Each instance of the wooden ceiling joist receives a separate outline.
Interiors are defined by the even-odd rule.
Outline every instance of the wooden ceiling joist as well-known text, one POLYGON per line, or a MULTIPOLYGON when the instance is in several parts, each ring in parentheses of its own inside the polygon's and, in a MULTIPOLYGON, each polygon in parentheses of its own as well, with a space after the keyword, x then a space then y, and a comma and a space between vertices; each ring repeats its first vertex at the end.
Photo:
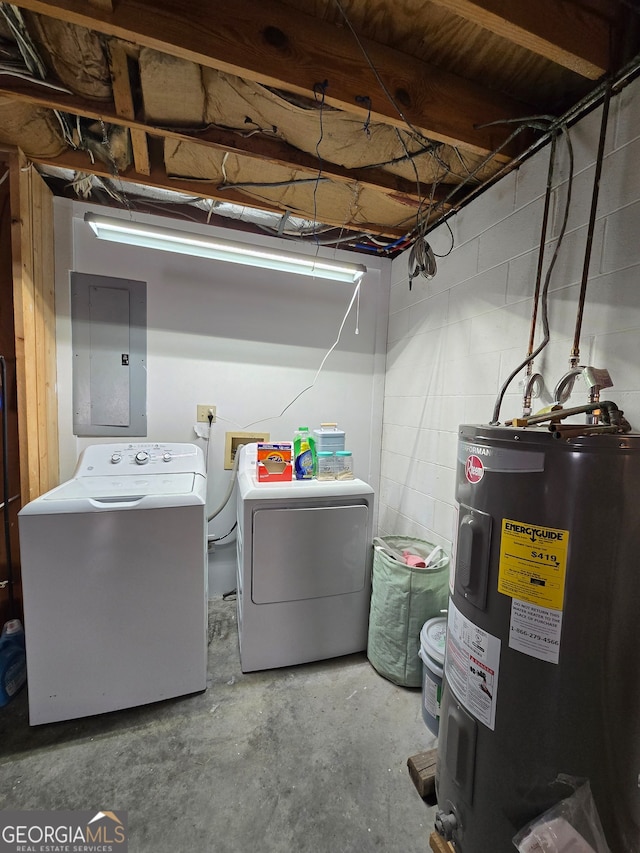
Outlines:
MULTIPOLYGON (((274 0, 218 0, 213 11, 210 0, 192 0, 187 5, 181 0, 119 0, 112 13, 89 6, 85 0, 18 0, 17 6, 75 24, 237 76, 309 97, 323 85, 327 105, 403 129, 409 124, 427 138, 458 146, 483 156, 497 149, 509 134, 503 126, 479 127, 488 123, 514 119, 531 113, 528 106, 388 47, 361 38, 361 44, 378 75, 364 58, 361 48, 349 30, 292 10, 274 0)), ((503 162, 509 159, 516 151, 518 140, 498 155, 503 162)))
POLYGON ((598 79, 609 70, 611 33, 608 22, 596 14, 565 0, 526 0, 519 2, 512 0, 430 0, 435 3, 512 42, 575 72, 588 79, 598 79))
MULTIPOLYGON (((90 119, 126 127, 133 133, 143 136, 146 149, 148 135, 190 142, 223 151, 231 151, 241 156, 262 160, 289 168, 309 172, 311 176, 318 174, 318 159, 280 140, 256 136, 247 137, 228 130, 213 128, 191 133, 169 128, 160 128, 133 118, 133 103, 129 104, 119 81, 123 71, 116 72, 114 64, 114 98, 121 98, 119 106, 56 91, 25 81, 12 79, 9 88, 0 84, 0 96, 58 110, 90 119)), ((323 161, 322 172, 323 176, 340 183, 357 183, 397 199, 403 199, 409 206, 416 206, 421 200, 415 183, 378 168, 349 169, 323 161)), ((448 191, 446 186, 436 188, 434 202, 442 201, 448 191)), ((148 175, 147 166, 142 167, 137 162, 135 170, 148 175)), ((121 53, 118 61, 124 61, 121 53)))
MULTIPOLYGON (((35 163, 80 172, 90 173, 114 181, 117 185, 119 181, 184 193, 197 198, 207 198, 243 206, 256 207, 256 200, 237 190, 218 190, 214 183, 206 181, 197 181, 167 176, 162 159, 162 151, 157 140, 149 140, 150 174, 138 173, 134 167, 114 173, 112 165, 96 160, 91 160, 86 152, 70 150, 55 158, 31 158, 35 163)), ((406 234, 406 229, 395 228, 365 223, 345 223, 343 218, 330 219, 323 217, 324 224, 375 235, 399 238, 406 234)), ((284 213, 287 209, 266 201, 261 201, 259 208, 278 213, 284 213)), ((294 215, 305 217, 305 214, 298 211, 291 211, 294 215)))

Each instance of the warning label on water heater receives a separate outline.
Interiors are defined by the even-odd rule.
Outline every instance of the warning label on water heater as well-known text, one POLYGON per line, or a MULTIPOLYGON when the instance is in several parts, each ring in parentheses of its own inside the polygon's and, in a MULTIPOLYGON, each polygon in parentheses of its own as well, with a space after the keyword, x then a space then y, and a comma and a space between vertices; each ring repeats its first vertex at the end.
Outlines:
POLYGON ((485 631, 465 617, 450 600, 449 604, 445 661, 445 672, 447 680, 453 692, 462 705, 480 721, 491 729, 495 729, 495 718, 501 643, 500 639, 485 631))
POLYGON ((561 611, 563 606, 569 534, 568 530, 544 527, 503 518, 500 552, 498 591, 513 598, 541 607, 561 611))

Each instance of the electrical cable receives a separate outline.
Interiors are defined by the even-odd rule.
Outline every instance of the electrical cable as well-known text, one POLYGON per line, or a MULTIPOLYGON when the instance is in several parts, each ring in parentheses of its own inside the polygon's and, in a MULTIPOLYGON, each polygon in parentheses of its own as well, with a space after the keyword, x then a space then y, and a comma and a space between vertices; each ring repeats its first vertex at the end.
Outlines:
POLYGON ((453 251, 455 244, 455 240, 453 232, 450 226, 448 221, 443 222, 447 227, 449 231, 451 238, 451 245, 447 252, 442 254, 437 253, 433 252, 434 256, 438 258, 443 258, 448 256, 453 251))
POLYGON ((319 102, 319 137, 316 143, 315 149, 318 162, 318 171, 315 181, 313 193, 313 221, 317 224, 317 196, 318 186, 322 177, 324 163, 319 148, 324 136, 323 117, 323 111, 325 103, 325 97, 328 81, 326 80, 322 83, 315 83, 313 89, 315 101, 318 102, 318 92, 322 93, 319 102))
MULTIPOLYGON (((490 179, 476 187, 464 198, 455 204, 451 202, 451 209, 438 218, 430 228, 436 227, 458 212, 462 204, 467 204, 478 194, 497 182, 503 176, 514 169, 544 146, 553 133, 568 127, 596 105, 603 96, 607 87, 611 85, 611 95, 615 95, 636 78, 640 72, 640 53, 638 53, 618 71, 614 79, 607 78, 559 117, 551 116, 540 116, 532 118, 544 118, 550 123, 540 137, 492 175, 490 179)), ((480 162, 467 178, 454 188, 451 193, 438 203, 436 209, 441 209, 451 201, 452 197, 489 164, 498 153, 515 138, 523 128, 519 128, 480 162)), ((506 124, 528 120, 523 119, 500 120, 479 126, 484 127, 500 124, 506 124)))
POLYGON ((240 453, 240 447, 245 445, 238 445, 236 449, 235 455, 230 478, 227 489, 224 496, 216 509, 212 513, 207 516, 207 522, 211 521, 224 509, 232 495, 236 482, 236 477, 239 463, 240 453))
POLYGON ((225 534, 223 536, 210 538, 207 540, 210 542, 219 542, 231 535, 237 527, 237 520, 230 530, 225 534))
POLYGON ((0 76, 12 76, 35 84, 44 87, 67 94, 73 94, 70 89, 35 77, 30 74, 7 68, 7 67, 0 63, 0 76))
POLYGON ((287 187, 302 184, 311 183, 326 182, 330 180, 327 176, 317 176, 312 178, 304 178, 273 182, 240 182, 236 183, 230 182, 226 182, 217 186, 218 190, 257 188, 274 188, 287 187))
POLYGON ((416 128, 411 123, 400 108, 382 79, 377 69, 369 56, 342 5, 340 0, 334 0, 337 7, 340 12, 359 47, 365 59, 387 99, 407 126, 415 135, 419 139, 429 144, 433 144, 433 140, 428 139, 416 128))
POLYGON ((551 277, 566 231, 571 201, 574 172, 574 158, 573 147, 567 126, 563 124, 560 128, 564 135, 569 156, 569 173, 567 183, 567 192, 561 227, 553 254, 547 270, 541 295, 542 321, 544 336, 542 341, 533 353, 525 358, 511 373, 502 385, 495 403, 491 424, 496 426, 499 422, 500 408, 507 389, 517 374, 540 354, 547 345, 550 338, 550 333, 548 313, 548 293, 551 277))
POLYGON ((588 223, 584 258, 573 343, 570 360, 571 368, 578 366, 580 359, 580 340, 587 286, 597 208, 602 168, 604 157, 604 151, 611 96, 611 86, 606 86, 602 112, 601 125, 595 167, 592 196, 588 223))
POLYGON ((205 458, 205 474, 208 474, 209 454, 210 448, 210 444, 212 425, 212 415, 209 415, 209 427, 206 439, 205 458))
POLYGON ((361 282, 359 281, 356 285, 352 296, 341 323, 336 339, 322 360, 311 383, 300 391, 282 410, 279 414, 270 417, 258 419, 242 427, 243 431, 256 424, 278 419, 305 393, 312 388, 313 388, 328 358, 338 344, 343 330, 354 303, 359 295, 361 282))
MULTIPOLYGON (((546 239, 550 212, 557 142, 557 138, 555 134, 551 140, 548 171, 540 239, 540 246, 537 265, 530 326, 530 332, 527 352, 527 356, 531 356, 534 348, 538 309, 540 294, 546 239)), ((530 396, 529 391, 533 392, 533 385, 528 380, 524 396, 525 400, 524 407, 530 407, 530 396)), ((527 377, 531 378, 533 371, 533 359, 527 363, 527 377)))
POLYGON ((420 235, 413 244, 410 251, 408 260, 409 276, 409 289, 412 290, 412 282, 414 278, 420 275, 427 279, 433 279, 437 272, 437 263, 432 249, 425 236, 420 235))

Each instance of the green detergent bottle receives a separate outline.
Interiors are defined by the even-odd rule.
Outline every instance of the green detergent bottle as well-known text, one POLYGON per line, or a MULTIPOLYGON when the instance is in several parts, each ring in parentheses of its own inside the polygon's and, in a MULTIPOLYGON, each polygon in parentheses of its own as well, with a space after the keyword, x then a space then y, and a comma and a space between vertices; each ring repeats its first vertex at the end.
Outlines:
POLYGON ((315 475, 317 470, 317 466, 315 446, 315 441, 307 426, 302 426, 297 429, 294 438, 294 466, 295 476, 297 480, 311 480, 315 475))

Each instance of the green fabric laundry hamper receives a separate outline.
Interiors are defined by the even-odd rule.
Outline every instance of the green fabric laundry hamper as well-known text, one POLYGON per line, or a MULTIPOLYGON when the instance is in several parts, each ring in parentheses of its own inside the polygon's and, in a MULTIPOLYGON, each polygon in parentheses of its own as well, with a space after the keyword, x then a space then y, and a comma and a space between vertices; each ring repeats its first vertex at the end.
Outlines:
POLYGON ((370 662, 380 675, 401 686, 420 687, 422 683, 422 663, 418 653, 420 645, 420 632, 425 622, 441 614, 447 608, 448 598, 449 558, 441 548, 434 552, 434 546, 423 540, 405 536, 387 536, 375 539, 367 655, 370 662), (403 559, 404 550, 427 561, 432 554, 426 568, 410 566, 403 559))

